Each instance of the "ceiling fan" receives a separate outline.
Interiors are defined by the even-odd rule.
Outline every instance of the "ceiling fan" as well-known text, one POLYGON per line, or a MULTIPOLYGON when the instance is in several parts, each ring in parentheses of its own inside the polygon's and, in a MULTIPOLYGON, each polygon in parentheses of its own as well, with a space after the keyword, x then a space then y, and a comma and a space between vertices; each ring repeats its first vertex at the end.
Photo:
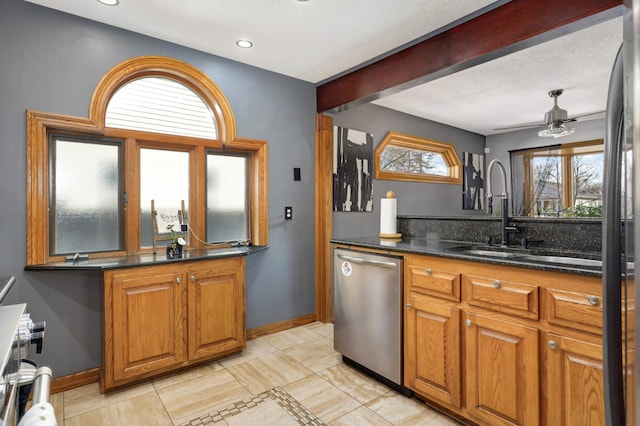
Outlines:
POLYGON ((565 126, 565 123, 575 122, 578 119, 587 116, 601 113, 601 112, 586 114, 568 119, 568 112, 558 106, 558 97, 563 93, 563 89, 556 89, 548 92, 549 96, 554 99, 554 104, 551 110, 546 112, 544 122, 539 124, 500 128, 493 130, 508 130, 523 129, 537 127, 544 127, 546 128, 538 132, 539 137, 552 137, 556 138, 569 135, 575 132, 575 128, 565 126))

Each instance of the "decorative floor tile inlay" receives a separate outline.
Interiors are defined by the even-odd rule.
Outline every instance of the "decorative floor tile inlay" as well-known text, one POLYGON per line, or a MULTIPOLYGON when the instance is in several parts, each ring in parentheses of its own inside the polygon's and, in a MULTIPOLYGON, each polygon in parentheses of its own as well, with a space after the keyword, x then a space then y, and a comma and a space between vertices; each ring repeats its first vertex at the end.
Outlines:
POLYGON ((324 426, 323 422, 314 415, 298 401, 280 387, 276 387, 249 398, 247 398, 223 408, 191 420, 180 426, 201 426, 214 424, 222 421, 240 413, 257 407, 266 401, 271 400, 276 403, 294 419, 301 425, 310 426, 324 426))

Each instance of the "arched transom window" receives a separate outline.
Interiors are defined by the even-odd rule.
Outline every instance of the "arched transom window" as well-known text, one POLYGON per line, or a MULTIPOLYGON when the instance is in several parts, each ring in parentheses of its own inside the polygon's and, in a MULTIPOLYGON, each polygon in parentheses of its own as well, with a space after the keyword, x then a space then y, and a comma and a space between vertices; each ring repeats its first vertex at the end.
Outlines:
POLYGON ((187 86, 171 78, 155 76, 137 78, 125 84, 114 94, 109 103, 106 111, 105 126, 108 127, 213 139, 217 138, 217 130, 213 112, 200 96, 187 86))

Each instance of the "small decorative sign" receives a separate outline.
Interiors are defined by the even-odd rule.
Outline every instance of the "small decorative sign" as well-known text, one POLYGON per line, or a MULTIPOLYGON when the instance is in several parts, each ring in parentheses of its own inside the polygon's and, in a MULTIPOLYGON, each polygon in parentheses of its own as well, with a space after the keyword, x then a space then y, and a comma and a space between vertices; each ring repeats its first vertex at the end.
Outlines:
POLYGON ((158 209, 156 217, 157 225, 157 232, 160 234, 165 234, 173 232, 179 232, 181 228, 181 222, 180 218, 181 214, 176 210, 172 209, 158 209), (171 227, 169 226, 174 225, 171 227))

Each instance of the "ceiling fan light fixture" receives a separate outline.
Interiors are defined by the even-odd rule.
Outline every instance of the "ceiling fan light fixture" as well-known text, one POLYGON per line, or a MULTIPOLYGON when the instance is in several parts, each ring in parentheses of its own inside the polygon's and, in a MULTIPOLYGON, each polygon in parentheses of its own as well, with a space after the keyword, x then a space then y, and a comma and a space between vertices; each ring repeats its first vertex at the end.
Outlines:
POLYGON ((563 125, 557 126, 549 125, 547 129, 542 130, 538 132, 538 137, 550 137, 557 138, 569 135, 575 133, 575 128, 568 128, 563 125))
POLYGON ((554 104, 551 110, 547 111, 545 114, 545 122, 547 128, 538 132, 538 137, 551 137, 556 138, 569 135, 575 132, 575 129, 571 127, 565 127, 564 123, 576 120, 574 119, 568 119, 568 112, 558 106, 558 97, 563 93, 563 89, 558 89, 548 92, 548 95, 554 99, 554 104))

